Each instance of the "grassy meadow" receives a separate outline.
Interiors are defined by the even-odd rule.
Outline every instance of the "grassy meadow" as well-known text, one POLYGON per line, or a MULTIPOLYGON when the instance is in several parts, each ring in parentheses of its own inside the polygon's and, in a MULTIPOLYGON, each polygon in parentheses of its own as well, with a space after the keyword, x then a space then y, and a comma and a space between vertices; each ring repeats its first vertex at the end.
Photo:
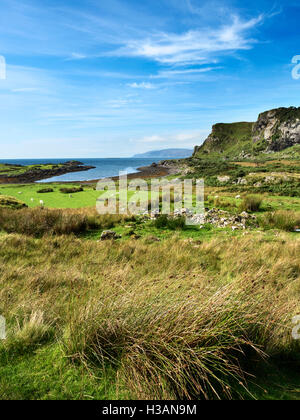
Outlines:
POLYGON ((269 193, 252 194, 247 191, 237 192, 223 186, 208 186, 205 191, 205 207, 222 209, 233 215, 245 210, 257 217, 257 223, 239 231, 207 224, 202 227, 185 225, 179 217, 176 222, 160 218, 155 221, 136 216, 98 215, 95 209, 96 199, 102 194, 90 185, 48 183, 50 184, 0 185, 0 314, 6 318, 7 339, 0 342, 0 399, 283 399, 298 400, 300 396, 299 368, 300 364, 300 341, 292 338, 293 317, 300 314, 300 235, 293 230, 300 225, 300 197, 269 193), (102 232, 110 228, 122 237, 115 241, 99 241, 102 232), (72 193, 60 192, 64 188, 80 189, 72 193))

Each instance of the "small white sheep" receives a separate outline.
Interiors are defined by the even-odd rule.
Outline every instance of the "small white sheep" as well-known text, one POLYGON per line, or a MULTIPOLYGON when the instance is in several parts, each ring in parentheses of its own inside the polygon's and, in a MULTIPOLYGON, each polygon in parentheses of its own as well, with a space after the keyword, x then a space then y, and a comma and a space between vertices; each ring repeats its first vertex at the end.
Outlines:
POLYGON ((40 205, 43 206, 44 206, 44 201, 42 200, 40 200, 40 205))
POLYGON ((34 202, 34 200, 35 199, 31 198, 31 202, 34 202))

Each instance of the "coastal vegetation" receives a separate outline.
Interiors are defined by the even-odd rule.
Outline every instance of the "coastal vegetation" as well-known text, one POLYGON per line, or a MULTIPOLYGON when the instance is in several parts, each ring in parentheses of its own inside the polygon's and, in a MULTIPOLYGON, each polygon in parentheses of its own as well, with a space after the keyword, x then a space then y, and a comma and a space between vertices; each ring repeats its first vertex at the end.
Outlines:
MULTIPOLYGON (((0 399, 300 399, 300 342, 294 334, 296 317, 300 315, 300 144, 290 145, 288 139, 257 138, 275 115, 278 124, 269 130, 279 133, 281 124, 292 124, 298 110, 281 110, 261 114, 257 123, 218 124, 203 147, 197 148, 191 158, 163 163, 169 170, 168 179, 203 178, 205 182, 204 220, 195 225, 186 224, 187 208, 176 213, 176 197, 173 190, 170 195, 173 214, 101 215, 96 212, 96 201, 104 195, 109 196, 115 191, 97 191, 96 182, 76 183, 21 183, 0 185, 0 314, 6 318, 7 339, 0 342, 0 399), (276 150, 265 150, 273 145, 276 150)), ((167 198, 160 192, 152 198, 146 188, 139 191, 140 203, 150 210, 150 198, 155 199, 161 208, 167 198)), ((134 192, 130 191, 127 196, 129 203, 134 192)))

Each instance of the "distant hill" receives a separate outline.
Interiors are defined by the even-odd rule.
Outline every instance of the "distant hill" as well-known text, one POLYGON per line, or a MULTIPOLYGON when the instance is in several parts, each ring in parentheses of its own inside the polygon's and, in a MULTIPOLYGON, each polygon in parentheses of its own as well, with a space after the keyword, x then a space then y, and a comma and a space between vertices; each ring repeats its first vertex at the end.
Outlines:
POLYGON ((243 122, 227 124, 217 124, 213 126, 212 131, 202 146, 196 146, 194 152, 194 157, 201 157, 208 156, 215 157, 221 155, 227 157, 247 157, 258 154, 262 152, 279 152, 287 148, 300 144, 300 108, 291 107, 289 108, 280 108, 265 112, 260 114, 256 122, 243 122))
POLYGON ((178 159, 190 157, 193 153, 193 150, 189 149, 166 149, 162 150, 159 150, 151 151, 141 154, 137 154, 132 157, 136 158, 149 158, 170 159, 178 159))

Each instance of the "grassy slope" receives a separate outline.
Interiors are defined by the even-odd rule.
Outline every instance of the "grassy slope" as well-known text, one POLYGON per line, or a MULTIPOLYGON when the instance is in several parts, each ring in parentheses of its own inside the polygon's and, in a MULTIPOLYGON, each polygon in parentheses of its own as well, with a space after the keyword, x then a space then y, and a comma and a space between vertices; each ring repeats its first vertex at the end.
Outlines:
POLYGON ((208 154, 211 156, 215 156, 221 154, 225 156, 235 156, 242 152, 242 150, 246 152, 252 152, 253 148, 251 138, 253 123, 241 122, 240 123, 224 124, 217 124, 213 126, 212 134, 200 149, 196 155, 197 158, 208 154))
POLYGON ((65 166, 61 164, 51 164, 39 165, 41 164, 23 166, 21 167, 16 165, 16 166, 12 165, 8 166, 0 163, 0 175, 5 175, 12 176, 21 175, 29 171, 36 170, 50 170, 59 168, 65 166))

